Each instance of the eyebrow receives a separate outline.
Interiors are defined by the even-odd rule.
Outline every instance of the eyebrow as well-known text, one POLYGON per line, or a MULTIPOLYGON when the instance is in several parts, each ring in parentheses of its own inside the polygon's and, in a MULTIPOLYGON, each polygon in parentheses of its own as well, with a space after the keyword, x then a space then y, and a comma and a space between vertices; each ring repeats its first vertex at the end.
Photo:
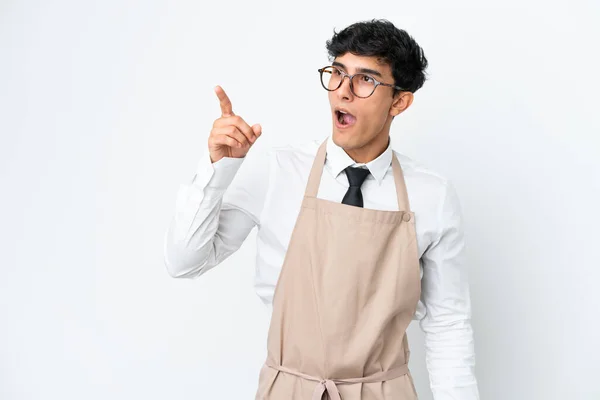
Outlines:
MULTIPOLYGON (((375 70, 367 68, 358 67, 357 70, 358 72, 365 73, 369 73, 377 76, 381 78, 382 78, 382 74, 379 72, 375 70)), ((339 62, 335 61, 332 64, 332 66, 338 66, 342 68, 347 69, 345 65, 339 62)))

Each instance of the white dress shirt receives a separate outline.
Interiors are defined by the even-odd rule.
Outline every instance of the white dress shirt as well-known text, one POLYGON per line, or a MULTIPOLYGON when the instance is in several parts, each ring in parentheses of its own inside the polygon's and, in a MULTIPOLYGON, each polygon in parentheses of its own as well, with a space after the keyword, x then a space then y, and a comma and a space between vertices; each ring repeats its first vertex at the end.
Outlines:
MULTIPOLYGON (((274 291, 301 204, 312 163, 323 138, 308 143, 278 147, 262 152, 254 146, 244 158, 224 158, 212 164, 207 150, 200 160, 193 179, 181 185, 177 194, 175 215, 165 235, 164 253, 167 270, 172 277, 196 278, 220 263, 239 248, 253 228, 257 227, 255 291, 271 311, 274 291)), ((361 187, 365 209, 398 210, 395 185, 391 167, 392 151, 396 154, 404 173, 411 210, 414 211, 423 291, 413 319, 418 320, 425 335, 426 363, 435 400, 475 400, 479 398, 474 368, 475 362, 473 334, 470 321, 471 309, 460 204, 453 185, 446 178, 392 149, 392 144, 377 158, 365 164, 355 163, 344 150, 327 137, 327 155, 323 174, 317 197, 341 203, 349 185, 344 169, 349 166, 367 166, 371 173, 361 187)))

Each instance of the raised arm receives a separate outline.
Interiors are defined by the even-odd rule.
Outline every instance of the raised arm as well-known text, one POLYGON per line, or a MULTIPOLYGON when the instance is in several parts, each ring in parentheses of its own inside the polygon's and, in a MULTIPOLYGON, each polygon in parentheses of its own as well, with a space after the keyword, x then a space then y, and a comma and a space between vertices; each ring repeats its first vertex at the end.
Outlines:
POLYGON ((235 115, 232 110, 231 102, 222 88, 218 86, 215 90, 220 102, 222 115, 214 123, 208 141, 208 148, 200 160, 195 174, 191 181, 181 185, 177 193, 175 211, 164 237, 164 263, 170 275, 177 278, 193 278, 198 277, 224 260, 241 246, 251 230, 258 222, 266 188, 266 179, 259 175, 265 173, 266 160, 259 155, 255 157, 248 156, 250 162, 246 161, 246 155, 261 134, 261 127, 257 124, 251 127, 240 117, 235 115))

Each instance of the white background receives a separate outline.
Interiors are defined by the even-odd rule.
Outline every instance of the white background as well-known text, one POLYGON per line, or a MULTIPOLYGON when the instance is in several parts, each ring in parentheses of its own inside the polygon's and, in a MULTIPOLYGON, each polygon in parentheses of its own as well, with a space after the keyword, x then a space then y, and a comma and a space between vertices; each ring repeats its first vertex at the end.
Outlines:
MULTIPOLYGON (((398 1, 339 2, 145 1, 0 1, 0 235, 2 261, 0 272, 0 399, 252 399, 260 366, 265 357, 268 314, 252 288, 255 231, 238 253, 196 281, 171 279, 163 264, 163 236, 174 210, 177 187, 192 177, 219 109, 213 87, 220 83, 229 94, 235 111, 251 124, 261 123, 264 131, 257 148, 324 137, 331 125, 326 92, 319 86, 317 69, 327 64, 325 42, 333 33, 356 21, 384 17, 410 33, 424 49, 430 63, 429 78, 411 106, 391 127, 395 149, 430 166, 456 183, 466 221, 479 387, 483 400, 600 399, 600 332, 599 191, 600 155, 598 25, 600 6, 595 2, 453 1, 427 5, 398 1)), ((409 331, 412 354, 411 367, 421 400, 432 399, 424 359, 422 334, 414 323, 409 331)))

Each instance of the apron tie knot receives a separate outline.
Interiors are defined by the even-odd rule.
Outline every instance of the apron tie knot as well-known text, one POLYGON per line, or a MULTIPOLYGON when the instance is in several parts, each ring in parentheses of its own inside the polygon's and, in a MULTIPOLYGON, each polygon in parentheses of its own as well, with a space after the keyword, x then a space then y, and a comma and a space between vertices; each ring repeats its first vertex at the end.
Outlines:
POLYGON ((342 400, 341 395, 338 390, 337 387, 333 381, 328 379, 322 379, 319 383, 315 388, 313 395, 313 400, 322 400, 322 396, 326 391, 331 399, 332 400, 342 400))

